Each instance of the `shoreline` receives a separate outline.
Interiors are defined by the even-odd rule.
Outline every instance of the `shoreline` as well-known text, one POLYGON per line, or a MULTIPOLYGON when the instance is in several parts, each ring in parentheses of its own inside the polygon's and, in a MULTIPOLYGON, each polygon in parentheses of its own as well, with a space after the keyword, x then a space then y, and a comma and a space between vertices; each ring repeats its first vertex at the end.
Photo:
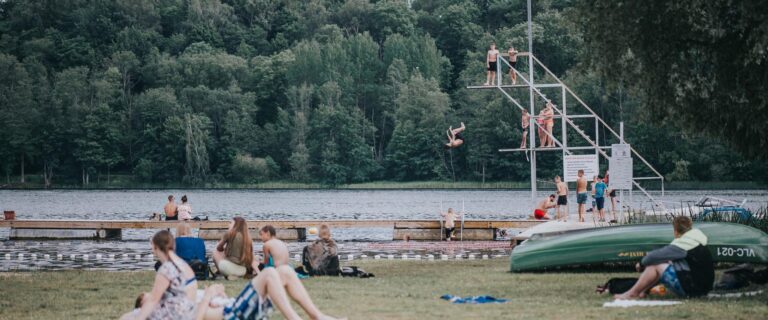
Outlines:
MULTIPOLYGON (((350 191, 376 191, 399 190, 409 191, 416 190, 445 190, 468 191, 493 190, 506 191, 525 191, 530 190, 530 184, 525 182, 490 182, 486 183, 467 181, 454 183, 442 181, 404 182, 381 181, 333 186, 310 183, 278 182, 269 182, 254 184, 219 183, 200 186, 188 186, 177 184, 128 184, 114 183, 110 185, 96 184, 92 186, 62 185, 46 188, 41 184, 35 183, 0 185, 0 190, 49 191, 54 190, 77 190, 92 191, 107 190, 111 191, 132 190, 243 190, 275 191, 296 190, 314 190, 333 191, 337 190, 350 191)), ((685 181, 681 182, 665 182, 665 191, 688 190, 768 190, 768 185, 762 185, 753 181, 730 181, 714 182, 685 181)), ((653 191, 661 191, 660 187, 647 187, 646 190, 653 191)))

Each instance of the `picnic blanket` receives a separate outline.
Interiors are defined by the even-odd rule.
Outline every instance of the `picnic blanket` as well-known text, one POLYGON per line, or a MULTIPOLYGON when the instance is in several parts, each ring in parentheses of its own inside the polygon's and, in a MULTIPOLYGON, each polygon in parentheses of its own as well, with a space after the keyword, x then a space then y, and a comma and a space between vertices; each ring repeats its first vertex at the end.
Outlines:
POLYGON ((640 307, 661 306, 665 306, 681 304, 683 303, 681 301, 663 300, 619 300, 621 299, 609 302, 605 302, 602 307, 620 307, 624 308, 633 307, 640 307))
POLYGON ((448 294, 441 296, 441 299, 447 300, 455 304, 483 304, 490 303, 499 304, 508 302, 508 299, 501 299, 490 296, 477 296, 461 297, 455 296, 448 294))

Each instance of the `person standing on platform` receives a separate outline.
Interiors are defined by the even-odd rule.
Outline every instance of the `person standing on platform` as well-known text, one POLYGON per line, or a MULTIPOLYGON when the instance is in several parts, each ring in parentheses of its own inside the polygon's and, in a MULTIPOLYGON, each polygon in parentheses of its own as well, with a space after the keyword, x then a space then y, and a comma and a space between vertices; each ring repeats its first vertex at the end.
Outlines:
POLYGON ((595 199, 596 207, 598 211, 598 216, 599 221, 604 221, 605 217, 604 210, 605 194, 607 187, 603 180, 603 176, 598 176, 593 186, 593 190, 595 199))
POLYGON ((499 52, 496 48, 495 42, 492 42, 489 49, 487 53, 486 65, 487 69, 487 81, 483 84, 486 86, 491 85, 491 86, 495 85, 497 66, 497 60, 499 52))
POLYGON ((453 237, 453 234, 455 230, 455 221, 457 217, 452 208, 448 208, 448 211, 445 213, 441 213, 441 214, 445 220, 444 223, 444 236, 446 241, 451 241, 453 237))
POLYGON ((561 220, 561 206, 564 206, 564 214, 562 218, 564 222, 568 220, 569 212, 567 204, 568 196, 568 187, 566 183, 562 181, 559 175, 554 179, 556 185, 558 198, 557 197, 556 214, 556 219, 561 220))
POLYGON ((584 175, 584 170, 579 169, 577 174, 578 176, 576 183, 577 193, 577 202, 578 206, 579 222, 585 222, 584 217, 586 208, 585 208, 588 197, 587 190, 587 181, 584 175))
MULTIPOLYGON (((608 195, 610 199, 611 205, 611 212, 613 221, 616 221, 616 196, 617 198, 616 190, 614 189, 609 188, 608 191, 608 195)), ((604 181, 604 183, 608 186, 610 186, 609 179, 609 172, 610 171, 606 170, 604 181)))
POLYGON ((523 109, 522 112, 521 119, 522 135, 522 139, 520 147, 520 149, 525 149, 527 144, 526 143, 528 135, 528 131, 530 123, 530 115, 527 110, 523 109))
POLYGON ((164 206, 164 210, 166 217, 165 221, 166 220, 170 221, 173 220, 178 220, 178 217, 177 206, 175 202, 175 199, 173 195, 169 195, 168 198, 168 203, 164 206))
POLYGON ((548 100, 546 106, 543 111, 544 115, 545 125, 547 133, 546 137, 547 141, 546 147, 555 147, 553 136, 554 119, 553 104, 548 100))
POLYGON ((192 218, 191 213, 192 215, 192 210, 190 204, 188 203, 188 199, 186 195, 183 195, 181 199, 182 203, 177 207, 178 217, 181 220, 191 220, 192 218))
POLYGON ((517 57, 518 51, 510 44, 508 51, 510 68, 509 73, 512 84, 515 85, 517 76, 514 69, 516 67, 517 57))

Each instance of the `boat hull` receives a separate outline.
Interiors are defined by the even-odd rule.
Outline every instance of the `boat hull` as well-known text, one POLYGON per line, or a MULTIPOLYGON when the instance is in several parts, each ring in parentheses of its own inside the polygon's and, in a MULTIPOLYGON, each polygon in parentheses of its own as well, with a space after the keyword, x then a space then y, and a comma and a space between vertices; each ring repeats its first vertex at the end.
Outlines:
MULTIPOLYGON (((649 251, 668 245, 673 239, 672 224, 651 224, 629 225, 572 231, 564 233, 536 235, 515 248, 511 256, 511 272, 537 271, 544 271, 566 267, 596 265, 608 263, 631 263, 640 261, 649 251)), ((757 229, 744 225, 728 223, 696 223, 695 226, 708 236, 708 247, 715 262, 723 262, 768 264, 768 234, 757 229)))

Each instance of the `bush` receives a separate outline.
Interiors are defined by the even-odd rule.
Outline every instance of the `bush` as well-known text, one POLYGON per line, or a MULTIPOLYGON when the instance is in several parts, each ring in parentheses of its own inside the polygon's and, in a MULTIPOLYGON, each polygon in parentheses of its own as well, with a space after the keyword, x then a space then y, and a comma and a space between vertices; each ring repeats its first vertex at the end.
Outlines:
POLYGON ((247 154, 239 154, 234 157, 232 168, 232 177, 244 183, 257 183, 269 179, 273 173, 278 171, 280 169, 277 165, 270 157, 264 158, 255 158, 247 154))
POLYGON ((145 159, 140 159, 137 164, 134 168, 133 173, 136 179, 140 182, 152 182, 153 178, 153 173, 155 165, 151 160, 145 159))

